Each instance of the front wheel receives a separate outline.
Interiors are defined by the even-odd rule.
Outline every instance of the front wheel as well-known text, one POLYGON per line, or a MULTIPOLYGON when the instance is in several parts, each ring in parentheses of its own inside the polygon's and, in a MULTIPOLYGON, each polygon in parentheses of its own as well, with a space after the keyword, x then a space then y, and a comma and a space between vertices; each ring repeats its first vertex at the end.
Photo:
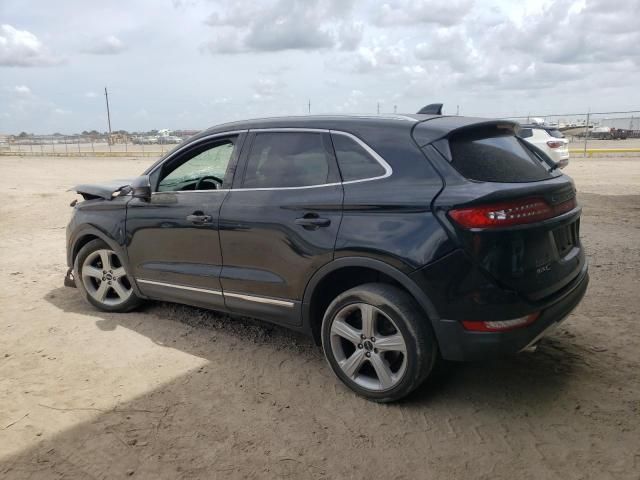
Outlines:
POLYGON ((325 355, 333 371, 347 386, 360 395, 377 402, 389 402, 398 400, 409 394, 423 382, 432 370, 438 354, 437 345, 427 318, 411 296, 404 291, 392 285, 373 283, 355 287, 339 295, 329 306, 323 319, 322 330, 322 342, 325 355))
POLYGON ((142 302, 133 290, 131 281, 126 271, 124 264, 118 255, 102 240, 97 239, 89 242, 81 248, 76 257, 74 264, 74 272, 78 289, 82 291, 87 301, 100 310, 112 312, 128 312, 137 306, 142 302))

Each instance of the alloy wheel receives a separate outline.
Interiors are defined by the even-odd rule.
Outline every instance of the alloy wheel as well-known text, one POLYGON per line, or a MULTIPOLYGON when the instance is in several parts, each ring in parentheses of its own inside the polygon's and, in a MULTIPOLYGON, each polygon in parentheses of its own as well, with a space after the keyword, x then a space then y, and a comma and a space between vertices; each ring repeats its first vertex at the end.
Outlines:
POLYGON ((118 306, 124 303, 130 298, 133 293, 132 287, 122 263, 117 255, 114 251, 107 249, 99 249, 89 254, 84 261, 81 270, 82 283, 88 294, 97 301, 103 304, 111 306, 118 306))
POLYGON ((353 381, 361 387, 374 391, 382 391, 391 389, 400 382, 406 370, 407 364, 407 347, 401 332, 391 318, 378 308, 372 305, 364 303, 354 303, 344 307, 336 314, 331 325, 330 336, 330 341, 332 352, 341 370, 353 381))

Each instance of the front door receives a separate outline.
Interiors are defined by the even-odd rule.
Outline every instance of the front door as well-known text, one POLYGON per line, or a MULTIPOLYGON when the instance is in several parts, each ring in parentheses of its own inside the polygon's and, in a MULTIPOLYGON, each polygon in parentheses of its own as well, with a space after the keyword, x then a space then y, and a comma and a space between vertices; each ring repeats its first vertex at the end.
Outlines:
POLYGON ((205 139, 178 151, 155 169, 150 176, 153 190, 150 202, 135 198, 128 203, 126 224, 128 243, 127 252, 137 284, 142 293, 150 297, 214 308, 224 306, 220 277, 222 261, 218 231, 219 212, 232 180, 233 165, 241 145, 243 134, 205 139))
POLYGON ((256 131, 249 134, 234 184, 222 207, 220 217, 220 235, 224 263, 221 278, 227 309, 238 313, 257 316, 279 323, 297 324, 300 320, 301 301, 307 282, 316 270, 333 259, 334 247, 342 215, 343 191, 329 134, 321 131, 256 131))

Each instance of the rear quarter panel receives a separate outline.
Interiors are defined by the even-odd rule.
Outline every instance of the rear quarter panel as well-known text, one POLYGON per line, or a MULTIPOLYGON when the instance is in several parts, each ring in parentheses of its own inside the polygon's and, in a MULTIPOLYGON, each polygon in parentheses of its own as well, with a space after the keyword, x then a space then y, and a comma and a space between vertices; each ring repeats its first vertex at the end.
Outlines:
POLYGON ((386 262, 405 272, 412 271, 430 262, 452 249, 448 238, 431 211, 431 202, 442 187, 442 181, 411 137, 409 129, 372 129, 353 132, 375 150, 392 167, 392 175, 378 180, 344 183, 343 217, 335 248, 335 258, 359 256, 367 256, 386 262))

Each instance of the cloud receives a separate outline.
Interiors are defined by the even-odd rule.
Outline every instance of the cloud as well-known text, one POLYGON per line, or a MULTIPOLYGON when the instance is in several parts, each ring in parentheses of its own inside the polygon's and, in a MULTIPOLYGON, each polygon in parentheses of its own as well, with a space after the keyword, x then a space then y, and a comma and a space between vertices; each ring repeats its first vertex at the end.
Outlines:
POLYGON ((28 87, 24 85, 17 85, 19 86, 15 86, 13 90, 16 95, 21 96, 31 96, 32 94, 31 89, 28 87))
POLYGON ((61 60, 50 54, 40 40, 32 33, 26 30, 19 30, 8 24, 4 24, 0 26, 0 66, 19 67, 26 67, 49 66, 61 63, 61 60))
POLYGON ((621 84, 640 68, 640 51, 629 46, 640 45, 640 32, 636 25, 637 14, 640 10, 640 0, 626 1, 613 10, 604 0, 571 1, 559 0, 532 12, 524 13, 521 18, 510 18, 498 10, 484 11, 479 18, 469 17, 458 25, 430 30, 413 48, 413 58, 409 58, 410 65, 403 68, 402 75, 406 81, 405 93, 409 96, 419 96, 430 90, 476 92, 497 94, 507 92, 565 91, 582 84, 587 90, 597 82, 610 82, 610 85, 621 84), (617 76, 611 73, 617 69, 628 72, 627 76, 617 76))
POLYGON ((297 0, 273 0, 265 2, 248 4, 241 2, 220 1, 216 3, 216 11, 208 17, 205 23, 214 30, 214 38, 204 44, 203 50, 210 53, 275 52, 289 50, 318 50, 336 48, 347 50, 354 50, 361 41, 363 25, 349 18, 353 0, 312 0, 304 2, 297 0))
POLYGON ((358 89, 352 89, 346 99, 341 103, 334 106, 334 109, 338 112, 354 112, 363 110, 363 103, 366 99, 364 92, 358 89))
POLYGON ((499 32, 514 40, 509 44, 513 50, 520 53, 535 54, 538 61, 555 64, 581 64, 618 62, 624 59, 628 59, 637 63, 640 59, 640 49, 632 47, 640 44, 640 31, 638 24, 640 9, 640 0, 633 0, 617 3, 614 9, 608 1, 598 0, 589 0, 582 6, 571 2, 561 1, 546 7, 539 13, 528 18, 521 28, 513 24, 507 24, 499 32), (531 52, 531 43, 535 42, 535 51, 531 52), (554 22, 548 22, 549 17, 554 17, 554 22))
POLYGON ((253 98, 257 100, 262 100, 274 98, 278 94, 284 89, 285 85, 283 81, 278 78, 271 78, 267 77, 258 79, 253 85, 254 93, 253 98))
POLYGON ((471 10, 474 4, 473 0, 397 0, 387 3, 383 3, 373 15, 373 23, 379 26, 391 26, 425 24, 435 24, 447 26, 451 26, 460 23, 463 19, 471 10))
POLYGON ((473 62, 477 61, 478 54, 465 34, 464 30, 457 28, 440 28, 434 31, 429 41, 417 44, 414 50, 415 57, 420 60, 425 60, 442 61, 447 62, 453 71, 460 72, 467 71, 473 62))
POLYGON ((362 22, 357 22, 344 22, 339 26, 337 34, 337 47, 342 50, 355 50, 361 42, 363 37, 364 25, 362 22))
POLYGON ((385 38, 380 38, 378 44, 370 46, 362 46, 356 52, 341 54, 327 62, 331 68, 350 73, 365 74, 370 73, 374 71, 387 70, 403 66, 407 60, 407 52, 403 42, 393 44, 389 44, 385 38))
POLYGON ((124 10, 121 2, 32 2, 27 10, 21 0, 0 0, 0 70, 0 113, 12 119, 0 118, 0 130, 52 132, 103 128, 102 110, 92 108, 103 99, 103 83, 118 84, 118 99, 113 106, 125 129, 200 127, 247 116, 306 113, 309 97, 314 113, 375 111, 378 100, 383 110, 415 111, 429 102, 442 101, 449 112, 458 103, 464 113, 483 115, 570 111, 635 109, 640 62, 639 0, 624 0, 614 4, 604 0, 528 0, 524 2, 455 0, 258 0, 251 2, 224 0, 175 0, 151 6, 151 2, 129 2, 124 10), (106 58, 79 54, 82 48, 103 53, 127 53, 106 58), (73 111, 72 115, 55 114, 55 107, 73 111), (126 75, 144 65, 145 75, 126 75), (22 67, 61 64, 46 70, 22 67), (188 120, 177 117, 183 110, 191 113, 188 120), (117 60, 118 69, 110 68, 108 59, 117 60), (217 55, 213 58, 203 57, 200 51, 217 55), (208 82, 201 79, 215 79, 215 90, 208 82), (169 64, 152 59, 170 59, 169 64))
POLYGON ((120 39, 113 35, 110 35, 100 39, 94 40, 92 44, 82 50, 83 53, 102 55, 114 55, 122 53, 127 50, 127 47, 120 39))

